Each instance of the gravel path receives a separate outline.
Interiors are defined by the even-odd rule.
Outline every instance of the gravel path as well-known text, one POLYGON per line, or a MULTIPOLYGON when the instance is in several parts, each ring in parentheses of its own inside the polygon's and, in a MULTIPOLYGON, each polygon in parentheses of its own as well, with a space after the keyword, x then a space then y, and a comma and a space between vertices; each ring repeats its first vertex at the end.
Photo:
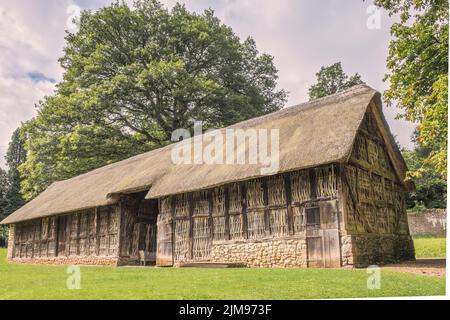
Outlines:
POLYGON ((418 259, 415 261, 410 261, 397 264, 386 265, 381 268, 385 270, 403 272, 407 272, 424 275, 440 277, 445 277, 446 260, 444 258, 438 259, 432 258, 434 259, 418 259))

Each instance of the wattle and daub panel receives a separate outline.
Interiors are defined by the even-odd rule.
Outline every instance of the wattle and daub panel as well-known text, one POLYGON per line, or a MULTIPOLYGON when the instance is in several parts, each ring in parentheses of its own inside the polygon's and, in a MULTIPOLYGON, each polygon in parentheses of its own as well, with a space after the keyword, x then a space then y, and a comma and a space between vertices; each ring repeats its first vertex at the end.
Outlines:
POLYGON ((364 119, 360 130, 356 138, 352 153, 350 164, 346 165, 343 173, 344 181, 344 190, 346 201, 345 214, 346 220, 346 229, 350 233, 408 234, 408 228, 404 200, 404 190, 394 170, 383 140, 371 114, 367 113, 364 119))
POLYGON ((16 225, 14 249, 13 258, 43 258, 60 256, 116 256, 118 248, 118 238, 120 213, 117 207, 109 206, 99 208, 97 211, 93 210, 86 210, 67 215, 50 217, 35 220, 27 222, 20 223, 16 225))
POLYGON ((236 183, 201 191, 166 197, 159 200, 158 247, 168 260, 171 254, 173 262, 180 262, 194 260, 205 260, 209 258, 213 242, 236 240, 272 238, 300 235, 305 235, 306 225, 305 208, 309 202, 335 199, 337 195, 337 174, 335 165, 321 167, 236 183), (170 243, 167 232, 170 228, 174 240, 170 243))

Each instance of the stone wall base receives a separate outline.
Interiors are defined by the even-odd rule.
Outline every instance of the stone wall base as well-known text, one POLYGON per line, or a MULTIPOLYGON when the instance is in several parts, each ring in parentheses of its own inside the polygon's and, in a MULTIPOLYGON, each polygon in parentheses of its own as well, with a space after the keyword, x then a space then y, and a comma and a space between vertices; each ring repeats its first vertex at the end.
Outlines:
POLYGON ((298 239, 275 239, 252 240, 217 243, 213 243, 210 262, 243 263, 249 267, 278 267, 282 268, 295 267, 307 267, 307 254, 306 241, 303 237, 298 239))
POLYGON ((96 265, 113 266, 117 266, 119 261, 118 257, 92 256, 83 257, 77 256, 72 257, 51 257, 43 258, 45 257, 37 258, 21 258, 7 259, 11 263, 32 264, 47 265, 96 265))
POLYGON ((341 237, 342 258, 343 266, 365 267, 377 264, 379 265, 415 259, 414 245, 412 239, 409 235, 385 235, 367 234, 365 235, 347 235, 341 237))

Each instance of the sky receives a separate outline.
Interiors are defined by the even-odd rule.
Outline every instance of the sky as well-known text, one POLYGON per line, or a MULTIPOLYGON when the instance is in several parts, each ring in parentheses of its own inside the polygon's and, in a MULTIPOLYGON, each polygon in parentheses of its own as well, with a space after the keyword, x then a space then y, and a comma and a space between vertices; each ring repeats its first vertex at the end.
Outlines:
MULTIPOLYGON (((254 38, 259 50, 274 56, 274 62, 279 72, 278 87, 289 91, 288 106, 308 101, 308 89, 315 81, 315 75, 320 67, 340 61, 346 73, 350 75, 358 72, 367 84, 382 93, 389 85, 382 80, 388 71, 385 66, 390 36, 390 27, 394 20, 383 11, 373 12, 372 0, 276 0, 178 0, 192 11, 200 12, 211 7, 218 17, 243 39, 249 36, 254 38)), ((63 52, 66 30, 73 31, 72 19, 82 9, 97 9, 112 2, 108 0, 0 0, 0 166, 4 168, 4 158, 11 135, 16 128, 36 115, 35 104, 46 96, 53 94, 56 84, 62 79, 63 71, 58 62, 63 52)), ((413 145, 410 138, 415 126, 411 123, 395 118, 401 110, 395 107, 383 108, 391 130, 403 147, 410 149, 413 145)), ((175 4, 176 0, 162 0, 169 9, 175 4)))

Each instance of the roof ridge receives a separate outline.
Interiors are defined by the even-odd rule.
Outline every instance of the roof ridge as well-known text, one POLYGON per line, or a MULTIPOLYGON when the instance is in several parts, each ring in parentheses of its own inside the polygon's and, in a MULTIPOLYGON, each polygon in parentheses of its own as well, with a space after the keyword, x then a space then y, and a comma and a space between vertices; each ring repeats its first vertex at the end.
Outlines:
MULTIPOLYGON (((371 90, 377 92, 366 84, 360 84, 330 95, 310 101, 308 101, 298 104, 282 108, 282 109, 270 113, 246 120, 222 128, 218 128, 215 130, 221 130, 232 129, 241 126, 247 126, 263 120, 269 117, 273 117, 276 118, 288 115, 291 112, 298 111, 298 109, 304 109, 300 111, 305 111, 315 107, 316 108, 324 106, 331 101, 336 102, 336 99, 340 100, 345 99, 352 95, 356 95, 364 91, 371 90)), ((178 141, 143 153, 96 168, 76 176, 63 180, 56 181, 53 183, 61 183, 78 179, 81 179, 86 176, 98 174, 117 167, 131 163, 147 156, 156 154, 165 150, 173 147, 182 141, 178 141)), ((192 139, 192 137, 186 140, 192 139)))

